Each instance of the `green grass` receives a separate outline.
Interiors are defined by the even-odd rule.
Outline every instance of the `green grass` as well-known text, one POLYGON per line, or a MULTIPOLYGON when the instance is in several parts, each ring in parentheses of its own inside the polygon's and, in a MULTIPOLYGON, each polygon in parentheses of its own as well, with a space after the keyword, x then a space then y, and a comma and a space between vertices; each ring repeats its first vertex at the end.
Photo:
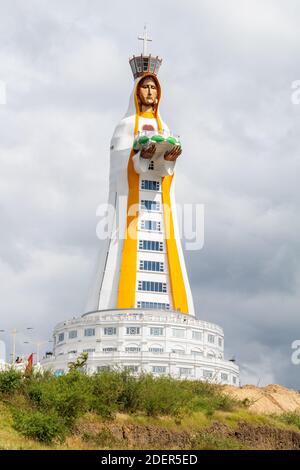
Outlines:
POLYGON ((236 428, 242 420, 254 425, 261 424, 282 429, 300 430, 300 415, 295 413, 287 413, 280 416, 268 416, 251 413, 246 405, 224 394, 222 386, 201 382, 183 381, 165 377, 156 378, 146 374, 136 378, 126 371, 105 371, 90 377, 75 369, 64 376, 56 377, 50 373, 22 376, 12 370, 0 373, 0 449, 44 449, 48 448, 69 449, 123 448, 127 444, 117 439, 107 423, 127 424, 152 427, 159 430, 193 435, 192 448, 207 449, 238 449, 243 448, 238 440, 205 431, 215 422, 221 423, 232 429, 236 428))
POLYGON ((286 425, 291 426, 297 431, 299 431, 300 429, 300 412, 287 412, 275 417, 274 415, 273 419, 282 423, 286 425))
POLYGON ((221 436, 223 435, 214 435, 207 433, 199 433, 193 440, 191 449, 194 450, 242 450, 247 448, 247 447, 239 443, 237 439, 221 436))

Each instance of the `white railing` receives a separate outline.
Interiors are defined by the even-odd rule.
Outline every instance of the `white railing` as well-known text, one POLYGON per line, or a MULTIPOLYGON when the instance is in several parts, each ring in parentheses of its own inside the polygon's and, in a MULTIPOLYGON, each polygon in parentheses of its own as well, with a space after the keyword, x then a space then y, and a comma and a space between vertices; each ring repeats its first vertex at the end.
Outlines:
POLYGON ((220 326, 213 323, 197 319, 190 316, 171 311, 168 313, 163 313, 160 311, 156 312, 144 310, 140 312, 133 312, 129 310, 128 312, 112 313, 108 313, 98 314, 90 314, 87 316, 80 317, 57 324, 54 330, 56 332, 60 330, 73 325, 84 326, 91 324, 98 323, 102 324, 105 322, 131 322, 138 321, 142 323, 149 323, 151 322, 167 324, 181 324, 186 326, 188 325, 192 326, 194 325, 209 330, 223 334, 223 330, 220 326))

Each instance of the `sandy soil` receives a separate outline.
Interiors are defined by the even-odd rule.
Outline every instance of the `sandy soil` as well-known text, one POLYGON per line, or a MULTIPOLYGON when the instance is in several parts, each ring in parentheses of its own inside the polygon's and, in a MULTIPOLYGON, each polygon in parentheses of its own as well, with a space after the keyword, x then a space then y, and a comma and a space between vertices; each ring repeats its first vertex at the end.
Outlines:
POLYGON ((241 400, 249 400, 250 404, 249 409, 254 412, 270 414, 271 413, 280 413, 292 411, 300 411, 300 393, 276 384, 272 384, 262 388, 251 385, 246 385, 239 388, 228 386, 224 387, 224 392, 241 400))

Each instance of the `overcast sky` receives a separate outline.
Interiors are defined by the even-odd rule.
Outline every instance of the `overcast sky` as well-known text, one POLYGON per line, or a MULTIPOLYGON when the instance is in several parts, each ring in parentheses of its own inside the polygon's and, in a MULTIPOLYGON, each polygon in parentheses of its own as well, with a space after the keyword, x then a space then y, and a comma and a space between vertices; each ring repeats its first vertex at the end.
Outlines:
MULTIPOLYGON (((180 134, 184 149, 177 166, 177 201, 205 204, 205 244, 201 251, 185 253, 198 318, 219 323, 224 328, 226 357, 235 356, 241 367, 241 382, 263 385, 276 382, 300 390, 300 367, 291 363, 291 342, 300 338, 299 303, 300 266, 299 169, 300 105, 291 103, 292 83, 300 78, 300 3, 296 0, 209 0, 163 1, 46 0, 0 0, 0 80, 6 84, 7 103, 0 105, 0 275, 1 329, 19 328, 17 353, 31 352, 33 347, 22 344, 26 340, 48 340, 57 322, 83 313, 100 243, 96 237, 96 206, 106 201, 108 188, 109 142, 115 126, 126 110, 133 81, 127 57, 142 50, 136 38, 147 21, 153 41, 149 51, 164 57, 160 75, 163 91, 161 114, 171 129, 180 134), (26 327, 35 327, 31 334, 25 333, 26 327)), ((11 347, 7 333, 0 333, 8 342, 9 353, 11 347)))

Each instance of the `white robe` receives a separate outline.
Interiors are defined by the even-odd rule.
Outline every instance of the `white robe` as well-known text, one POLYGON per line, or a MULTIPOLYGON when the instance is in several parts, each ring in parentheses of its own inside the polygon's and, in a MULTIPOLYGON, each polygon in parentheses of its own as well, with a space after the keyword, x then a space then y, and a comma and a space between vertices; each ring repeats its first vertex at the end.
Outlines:
MULTIPOLYGON (((128 222, 128 210, 127 203, 129 191, 128 165, 133 144, 136 121, 136 90, 140 78, 135 81, 127 112, 116 128, 111 140, 110 155, 109 202, 115 209, 115 214, 110 224, 109 235, 102 250, 95 279, 88 299, 87 312, 110 309, 120 308, 120 284, 124 283, 120 278, 124 263, 125 252, 124 247, 124 238, 128 222)), ((123 294, 122 308, 142 308, 141 305, 154 306, 153 308, 176 309, 194 315, 194 309, 192 296, 187 274, 180 240, 174 194, 174 178, 173 178, 170 191, 170 200, 178 258, 180 263, 181 276, 183 288, 186 297, 184 309, 179 307, 178 300, 175 306, 174 298, 175 284, 171 285, 169 256, 168 251, 164 248, 164 254, 150 253, 141 253, 139 249, 139 242, 142 238, 153 239, 157 236, 159 240, 164 240, 164 233, 156 234, 148 234, 141 230, 142 216, 142 211, 138 212, 137 245, 137 261, 133 271, 128 275, 128 279, 134 279, 136 287, 130 286, 136 291, 131 293, 131 301, 127 304, 123 294), (138 268, 143 259, 152 259, 162 260, 164 268, 164 273, 153 273, 141 272, 138 268), (168 292, 139 292, 140 283, 148 279, 152 281, 158 281, 168 292)), ((174 172, 175 162, 170 162, 161 157, 154 164, 154 170, 149 170, 149 160, 143 159, 138 151, 132 158, 134 170, 139 176, 139 203, 141 203, 141 198, 145 197, 145 192, 141 190, 141 180, 155 180, 161 183, 164 177, 170 177, 174 172)), ((165 132, 168 132, 168 128, 158 113, 158 119, 138 115, 138 130, 141 131, 144 125, 151 126, 158 131, 158 120, 165 132)), ((160 223, 162 232, 164 228, 163 219, 160 223)), ((150 213, 150 218, 159 217, 150 213)), ((159 200, 159 193, 155 198, 159 200)))

